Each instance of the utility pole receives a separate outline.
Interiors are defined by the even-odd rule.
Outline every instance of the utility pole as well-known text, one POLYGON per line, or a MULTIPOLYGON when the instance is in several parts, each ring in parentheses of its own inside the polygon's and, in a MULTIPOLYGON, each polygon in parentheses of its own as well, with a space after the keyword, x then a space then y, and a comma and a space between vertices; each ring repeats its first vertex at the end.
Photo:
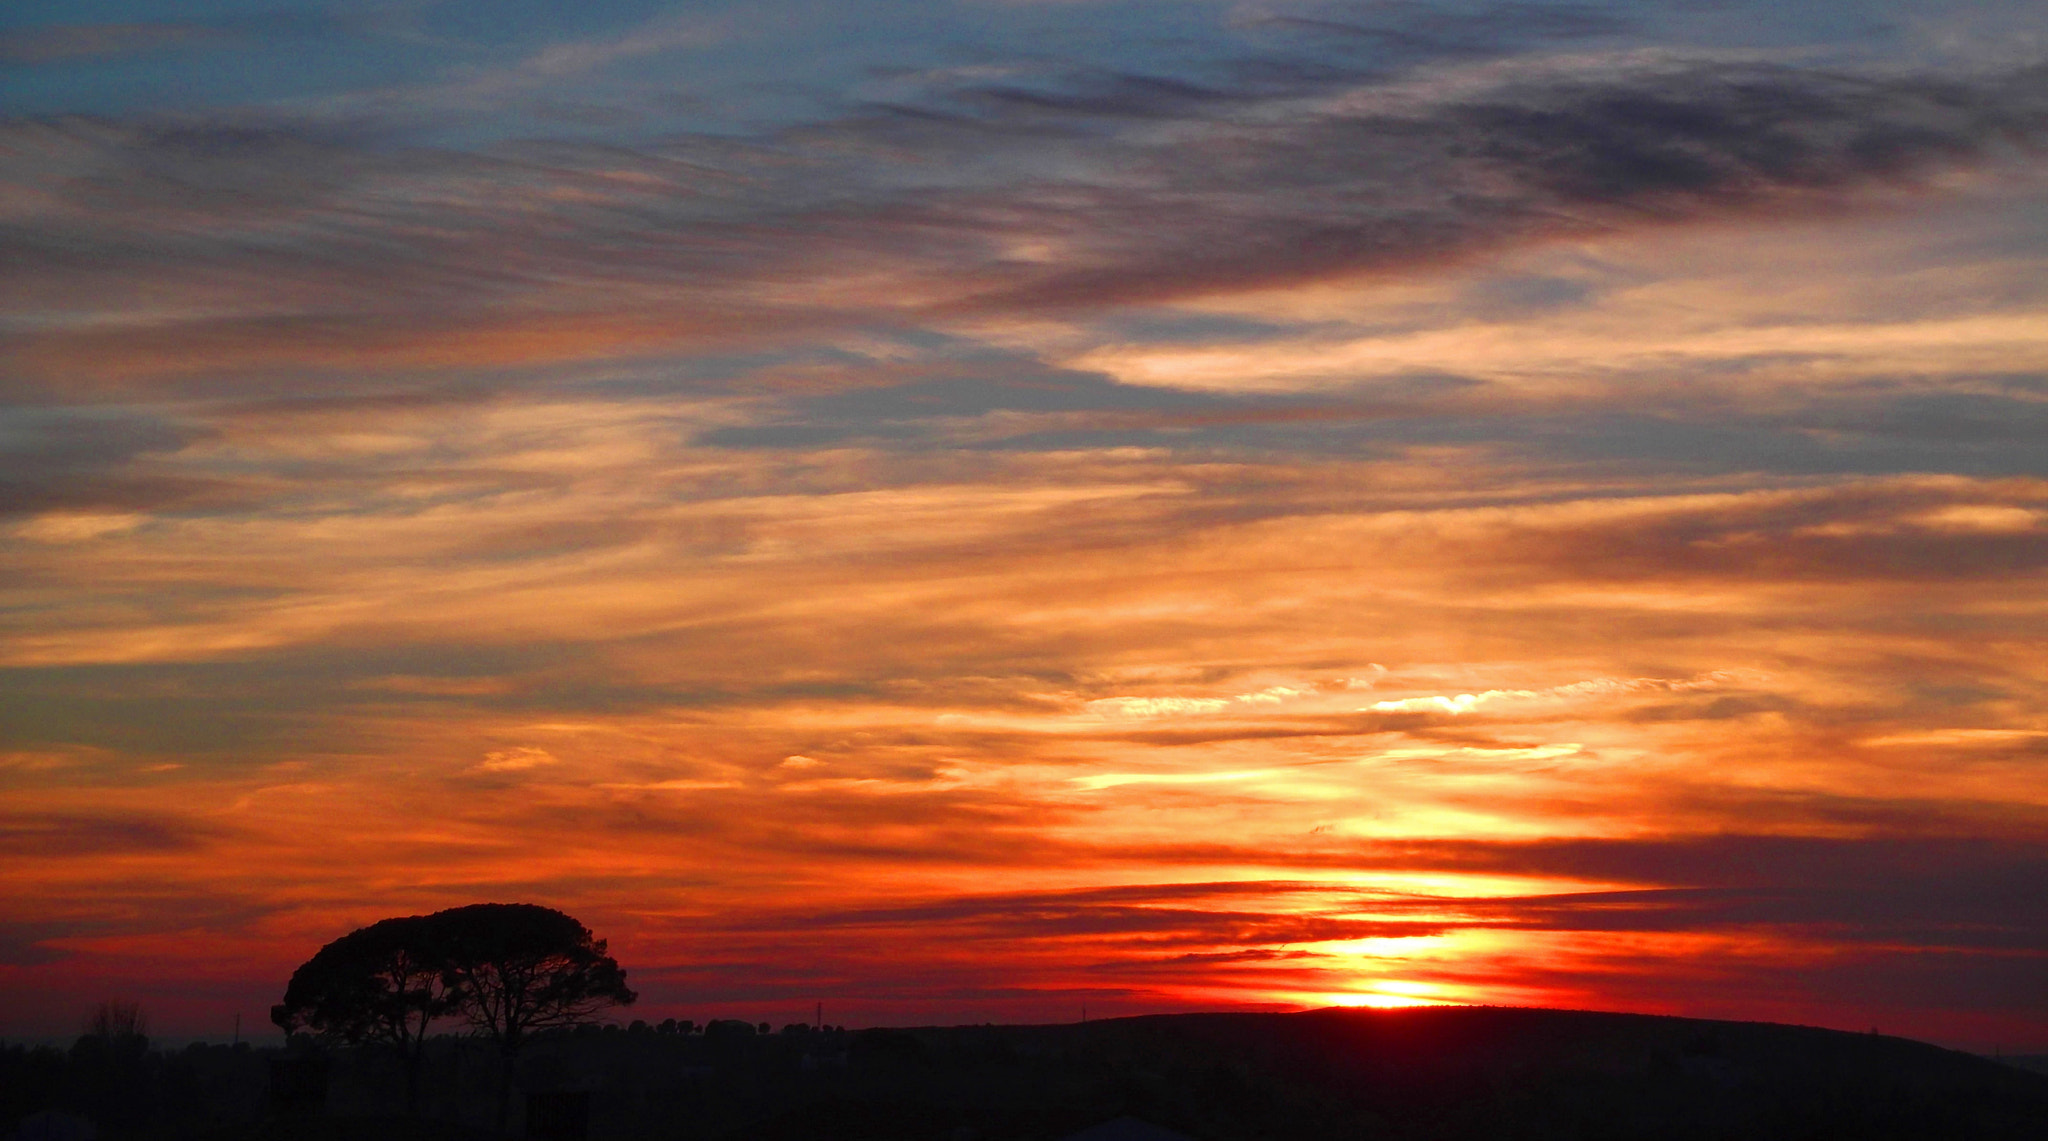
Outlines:
POLYGON ((817 1003, 815 1019, 815 1025, 817 1030, 822 1031, 822 1001, 817 1003))
POLYGON ((241 1014, 237 1012, 234 1018, 233 1046, 238 1046, 241 1021, 241 1014))

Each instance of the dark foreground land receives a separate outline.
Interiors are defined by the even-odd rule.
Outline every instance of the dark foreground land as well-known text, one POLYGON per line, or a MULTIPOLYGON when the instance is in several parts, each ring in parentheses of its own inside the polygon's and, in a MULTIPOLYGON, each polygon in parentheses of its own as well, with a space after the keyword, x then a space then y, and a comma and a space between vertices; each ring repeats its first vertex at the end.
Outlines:
MULTIPOLYGON (((595 1031, 565 1035, 529 1047, 509 1130, 513 1136, 746 1141, 1053 1141, 1125 1116, 1202 1141, 1650 1139, 2022 1139, 2048 1141, 2048 1075, 1908 1040, 1797 1027, 1601 1013, 1485 1008, 1437 1009, 1155 1016, 1074 1025, 953 1027, 844 1033, 796 1028, 775 1035, 595 1031)), ((317 1058, 214 1047, 155 1057, 154 1086, 116 1103, 117 1088, 21 1050, 0 1051, 0 1135, 43 1127, 25 1115, 54 1107, 97 1119, 98 1137, 247 1141, 490 1138, 496 1109, 495 1063, 478 1042, 440 1040, 427 1059, 421 1121, 403 1118, 400 1073, 388 1057, 358 1050, 317 1058)))

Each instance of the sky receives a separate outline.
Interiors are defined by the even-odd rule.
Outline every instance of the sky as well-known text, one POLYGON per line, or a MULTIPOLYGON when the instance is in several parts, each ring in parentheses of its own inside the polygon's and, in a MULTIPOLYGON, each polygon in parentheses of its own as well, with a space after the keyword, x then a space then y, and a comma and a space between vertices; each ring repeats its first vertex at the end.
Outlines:
POLYGON ((1981 1051, 2048 1049, 2048 27, 2029 3, 813 0, 721 4, 24 2, 0 17, 0 1038, 66 1037, 100 999, 139 999, 160 1036, 256 1035, 293 969, 326 942, 374 920, 487 900, 558 906, 609 940, 649 1016, 877 1024, 1051 1021, 1159 1011, 1476 1003, 1632 1010, 1902 1033, 1981 1051))

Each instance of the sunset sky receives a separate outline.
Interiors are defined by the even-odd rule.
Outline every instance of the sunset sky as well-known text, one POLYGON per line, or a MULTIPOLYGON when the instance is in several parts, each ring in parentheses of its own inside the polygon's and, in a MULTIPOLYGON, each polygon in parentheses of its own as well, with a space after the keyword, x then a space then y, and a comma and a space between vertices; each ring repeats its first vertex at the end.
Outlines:
POLYGON ((649 1016, 888 1024, 1051 1021, 1152 1011, 1442 1002, 1591 1007, 1882 1029, 1973 1049, 2048 1049, 2048 25, 2037 2, 1649 2, 778 0, 701 4, 28 0, 0 16, 0 1038, 72 1035, 95 1000, 135 997, 166 1037, 261 1033, 293 967, 355 925, 482 900, 561 907, 610 940, 649 1016))

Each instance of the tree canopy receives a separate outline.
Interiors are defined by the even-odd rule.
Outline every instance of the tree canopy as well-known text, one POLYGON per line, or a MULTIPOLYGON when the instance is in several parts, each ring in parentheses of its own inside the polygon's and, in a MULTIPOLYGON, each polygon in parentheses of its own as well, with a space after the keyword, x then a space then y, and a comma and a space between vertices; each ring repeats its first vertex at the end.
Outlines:
POLYGON ((289 1033, 302 1029, 353 1044, 373 1042, 393 1046, 405 1059, 409 1101, 416 1104, 418 1058, 430 1025, 443 1017, 461 1018, 476 1032, 493 1038, 508 1061, 535 1031, 581 1023, 607 1006, 631 1004, 638 996, 625 985, 625 973, 589 929, 562 912, 532 904, 476 904, 419 916, 385 919, 328 943, 292 975, 283 1001, 272 1008, 271 1020, 289 1033))
POLYGON ((630 1005, 638 996, 626 986, 625 973, 607 951, 607 944, 568 914, 531 904, 479 904, 442 911, 430 917, 444 962, 444 975, 455 995, 455 1011, 476 1030, 493 1038, 510 1053, 535 1031, 581 1023, 609 1005, 630 1005))
POLYGON ((147 1019, 139 1003, 131 1000, 112 999, 98 1003, 89 1014, 85 1024, 85 1035, 112 1041, 147 1037, 147 1019))
POLYGON ((444 980, 444 963, 431 930, 432 917, 411 916, 384 920, 330 942, 297 970, 289 982, 283 1002, 271 1008, 271 1020, 289 1033, 302 1029, 355 1044, 375 1040, 403 1048, 423 1037, 428 1023, 448 1012, 452 996, 444 980))
POLYGON ((351 1044, 380 1043, 396 1049, 405 1062, 408 1103, 416 1106, 418 1056, 431 1022, 450 1012, 457 997, 446 975, 446 960, 431 917, 413 916, 383 920, 328 943, 293 974, 282 1002, 272 1007, 270 1020, 288 1033, 303 1029, 351 1044))

